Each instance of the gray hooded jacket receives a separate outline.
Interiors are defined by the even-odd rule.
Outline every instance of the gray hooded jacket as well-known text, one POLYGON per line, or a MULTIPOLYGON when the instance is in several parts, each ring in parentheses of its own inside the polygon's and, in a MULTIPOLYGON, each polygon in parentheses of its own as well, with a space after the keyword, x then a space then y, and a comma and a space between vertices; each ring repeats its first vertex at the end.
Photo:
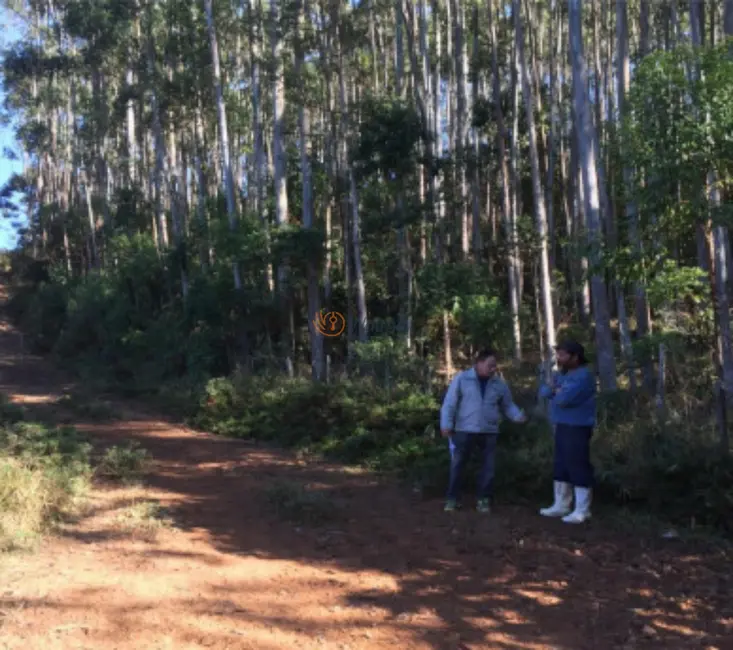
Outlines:
POLYGON ((456 374, 450 385, 441 409, 440 422, 440 429, 473 433, 498 433, 502 412, 511 421, 519 421, 523 416, 523 411, 514 404, 508 385, 500 376, 496 375, 489 379, 482 399, 480 382, 475 367, 456 374))

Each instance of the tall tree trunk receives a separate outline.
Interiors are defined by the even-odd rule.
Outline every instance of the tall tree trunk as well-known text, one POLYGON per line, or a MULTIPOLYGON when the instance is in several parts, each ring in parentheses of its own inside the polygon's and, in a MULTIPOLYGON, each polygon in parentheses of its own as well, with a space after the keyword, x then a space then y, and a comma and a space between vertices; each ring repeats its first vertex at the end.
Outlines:
MULTIPOLYGON (((235 233, 237 229, 237 219, 234 180, 231 166, 229 136, 225 103, 223 94, 219 56, 219 50, 211 0, 203 0, 212 59, 212 69, 214 88, 216 97, 219 133, 219 145, 223 178, 230 232, 235 233)), ((232 265, 234 283, 237 290, 242 288, 241 274, 238 261, 234 258, 232 265)))
MULTIPOLYGON (((162 187, 162 179, 164 175, 165 155, 165 149, 160 118, 160 112, 156 85, 155 62, 155 51, 151 24, 149 24, 146 42, 147 60, 148 71, 150 79, 151 109, 153 121, 153 131, 155 160, 153 178, 155 209, 160 247, 167 249, 169 244, 167 222, 163 204, 162 187)), ((151 9, 150 20, 152 24, 152 10, 151 9)))
POLYGON ((187 256, 183 228, 183 216, 181 208, 181 198, 180 194, 181 184, 181 175, 178 163, 175 130, 172 126, 173 122, 171 119, 171 128, 169 133, 168 160, 169 177, 168 178, 171 216, 174 238, 178 254, 182 296, 184 301, 188 299, 189 285, 186 261, 187 256))
MULTIPOLYGON (((344 276, 347 298, 347 332, 348 340, 347 345, 349 361, 353 358, 353 349, 354 324, 352 286, 353 282, 352 263, 353 251, 352 247, 350 207, 350 188, 347 141, 349 134, 347 119, 339 119, 337 128, 336 149, 338 195, 342 228, 343 262, 344 276)), ((343 48, 343 22, 340 5, 331 5, 334 15, 332 19, 336 27, 335 40, 337 67, 339 113, 344 118, 348 118, 346 98, 345 66, 343 48)))
MULTIPOLYGON (((519 154, 519 133, 520 93, 520 69, 519 54, 515 38, 511 63, 511 86, 512 108, 511 112, 513 119, 511 131, 510 146, 511 198, 512 229, 516 237, 515 241, 518 251, 518 221, 522 210, 521 191, 518 168, 519 154)), ((523 295, 523 274, 521 257, 516 256, 517 272, 516 284, 518 296, 518 302, 521 306, 523 295)))
POLYGON ((540 238, 540 266, 542 301, 546 334, 546 348, 543 352, 543 358, 553 358, 556 342, 555 321, 551 283, 551 274, 549 262, 547 222, 541 176, 534 116, 533 96, 529 71, 525 58, 523 28, 519 0, 513 0, 513 13, 515 28, 516 45, 518 52, 528 133, 532 181, 535 213, 538 233, 540 238))
MULTIPOLYGON (((422 65, 422 82, 426 115, 424 127, 429 135, 435 131, 435 121, 436 117, 433 111, 434 106, 430 52, 428 46, 428 35, 427 9, 425 0, 419 0, 419 31, 420 53, 422 65)), ((423 163, 420 167, 420 203, 424 206, 426 173, 427 179, 429 200, 427 209, 423 209, 421 221, 420 250, 420 260, 423 265, 427 260, 427 251, 428 245, 427 238, 428 222, 433 223, 435 214, 435 177, 432 171, 432 163, 434 159, 432 143, 424 140, 422 144, 422 150, 424 158, 430 160, 430 164, 423 163)))
MULTIPOLYGON (((436 53, 433 70, 433 106, 434 122, 432 134, 433 140, 433 157, 436 161, 442 157, 442 129, 441 90, 442 32, 440 22, 440 10, 438 0, 432 0, 431 10, 433 19, 433 29, 435 36, 435 49, 436 53)), ((434 177, 435 188, 434 193, 436 226, 434 240, 435 259, 443 260, 444 228, 445 206, 443 198, 444 180, 444 172, 438 172, 434 177)))
POLYGON ((468 258, 470 251, 468 217, 466 195, 466 146, 468 125, 467 120, 467 105, 466 78, 468 69, 465 36, 465 8, 462 0, 449 0, 452 4, 454 57, 456 88, 455 135, 455 187, 458 195, 456 203, 456 207, 460 215, 461 233, 461 251, 464 259, 468 258))
POLYGON ((514 349, 514 361, 520 364, 522 357, 520 311, 518 283, 519 269, 516 224, 513 218, 510 190, 510 176, 508 167, 505 140, 506 135, 503 112, 501 105, 501 85, 498 62, 498 42, 493 17, 493 0, 487 0, 489 29, 491 45, 494 113, 497 126, 497 141, 499 156, 500 183, 502 190, 502 215, 508 247, 508 279, 514 349))
MULTIPOLYGON (((313 186, 312 182, 309 110, 306 106, 306 100, 305 93, 301 93, 298 111, 301 161, 303 228, 309 230, 314 227, 313 204, 313 186)), ((308 317, 310 328, 311 369, 312 377, 315 381, 322 381, 325 377, 325 362, 323 340, 322 335, 315 329, 314 320, 320 312, 319 284, 317 270, 311 258, 307 263, 307 285, 308 317)), ((302 0, 298 7, 298 31, 296 37, 296 76, 301 77, 304 60, 303 27, 304 11, 307 11, 306 3, 302 0)))
MULTIPOLYGON (((620 125, 626 117, 626 96, 629 89, 630 77, 627 0, 616 0, 617 30, 617 114, 620 125)), ((633 170, 626 164, 623 169, 623 180, 626 197, 625 210, 627 222, 629 227, 629 238, 633 245, 636 259, 640 261, 643 259, 643 248, 640 237, 638 219, 638 211, 635 203, 631 197, 631 192, 633 185, 633 170)), ((648 306, 645 288, 641 281, 635 281, 634 286, 635 310, 638 337, 645 337, 649 332, 648 306)), ((651 395, 654 389, 654 371, 653 366, 649 361, 642 365, 642 377, 645 388, 651 395)))
POLYGON ((640 0, 640 31, 639 54, 642 58, 649 54, 649 29, 650 9, 649 0, 640 0))
POLYGON ((597 138, 590 114, 586 92, 587 80, 582 38, 582 17, 580 0, 569 0, 569 22, 570 42, 573 64, 573 80, 574 100, 577 122, 577 135, 580 161, 583 174, 584 193, 589 244, 591 248, 592 280, 592 296, 595 326, 598 367, 602 390, 613 391, 617 388, 616 371, 607 295, 605 280, 596 269, 602 242, 601 215, 601 202, 598 185, 598 152, 596 148, 597 138))
POLYGON ((252 114, 253 123, 254 155, 253 171, 254 179, 254 211, 261 223, 265 221, 264 206, 264 150, 262 120, 261 89, 261 70, 260 66, 261 50, 259 27, 259 11, 255 12, 252 0, 245 0, 247 6, 248 20, 251 90, 252 114))
MULTIPOLYGON (((274 169, 275 217, 276 227, 281 228, 289 222, 289 211, 287 187, 287 161, 284 144, 285 128, 284 124, 286 107, 283 50, 283 18, 280 0, 273 0, 270 6, 270 18, 271 52, 273 64, 272 92, 273 98, 273 130, 272 145, 274 169)), ((283 262, 277 267, 277 291, 282 316, 281 327, 286 333, 282 338, 281 350, 288 373, 293 374, 294 333, 290 325, 292 320, 290 312, 292 308, 289 298, 289 290, 287 286, 288 264, 283 262)))
POLYGON ((547 173, 545 185, 548 229, 549 229, 549 249, 550 267, 555 270, 556 238, 556 233, 554 213, 554 184, 555 171, 557 127, 559 122, 557 97, 558 87, 562 82, 559 73, 559 63, 562 41, 559 32, 560 17, 556 18, 557 10, 557 0, 552 0, 548 23, 549 27, 549 41, 551 45, 550 78, 550 127, 547 145, 547 173))
MULTIPOLYGON (((325 209, 325 258, 323 272, 324 296, 326 302, 330 301, 332 286, 331 276, 333 261, 332 238, 332 225, 334 202, 337 196, 338 175, 337 170, 337 150, 336 143, 338 135, 336 127, 335 94, 333 83, 332 59, 329 34, 327 32, 322 39, 320 45, 321 49, 320 53, 325 65, 325 78, 326 108, 323 119, 325 136, 324 149, 324 163, 328 180, 328 193, 325 209)), ((321 18, 325 21, 325 8, 321 4, 321 18)))
MULTIPOLYGON (((349 176, 350 198, 352 214, 351 231, 354 262, 354 272, 356 288, 358 331, 359 341, 363 343, 368 340, 368 318, 366 300, 366 292, 362 261, 358 194, 354 174, 353 167, 349 167, 349 176)), ((407 331, 409 348, 409 335, 410 329, 408 324, 407 331)), ((407 312, 410 313, 408 293, 407 297, 408 303, 407 312)))
POLYGON ((211 246, 207 215, 207 205, 206 180, 204 170, 205 149, 204 145, 203 126, 200 107, 197 102, 194 117, 193 133, 194 131, 195 168, 197 195, 197 217, 200 233, 199 252, 202 270, 206 272, 211 263, 211 256, 210 252, 211 246))
MULTIPOLYGON (((718 350, 718 359, 719 375, 725 389, 728 405, 733 404, 733 345, 731 328, 729 287, 731 266, 729 258, 730 242, 728 228, 723 225, 711 225, 713 236, 713 254, 711 258, 713 285, 712 290, 717 318, 718 350)), ((716 170, 710 169, 707 173, 707 197, 711 209, 719 209, 722 203, 719 180, 716 170)), ((692 26, 693 45, 701 46, 701 30, 695 29, 697 14, 703 8, 693 2, 690 6, 690 18, 692 26)), ((724 20, 726 36, 733 37, 731 19, 724 20)), ((702 74, 699 69, 695 71, 696 80, 702 74)), ((709 114, 701 117, 707 121, 711 120, 709 114)), ((726 12, 731 9, 726 5, 726 12)))
MULTIPOLYGON (((480 152, 478 132, 476 128, 471 128, 471 134, 473 145, 472 158, 470 167, 471 173, 471 197, 472 219, 472 242, 473 254, 476 261, 480 260, 482 244, 481 239, 480 208, 481 192, 479 158, 480 152)), ((477 104, 479 89, 479 9, 477 4, 473 6, 472 28, 473 39, 472 48, 471 91, 472 114, 477 104)))
POLYGON ((733 0, 724 0, 724 11, 723 26, 724 34, 728 37, 733 36, 733 0))
MULTIPOLYGON (((126 153, 127 157, 127 182, 131 184, 135 183, 137 179, 136 166, 136 150, 135 146, 136 142, 135 131, 135 114, 134 101, 131 95, 127 102, 126 111, 126 141, 127 149, 126 153)), ((134 74, 132 68, 128 67, 126 74, 126 81, 129 92, 133 88, 134 82, 134 74)))

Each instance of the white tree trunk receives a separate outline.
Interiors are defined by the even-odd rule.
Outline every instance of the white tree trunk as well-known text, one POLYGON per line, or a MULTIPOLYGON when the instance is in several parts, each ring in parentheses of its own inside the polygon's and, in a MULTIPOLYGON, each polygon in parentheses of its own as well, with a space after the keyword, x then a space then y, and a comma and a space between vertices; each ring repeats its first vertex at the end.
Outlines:
MULTIPOLYGON (((586 91, 587 85, 587 74, 583 52, 581 0, 569 0, 569 26, 570 44, 573 66, 573 85, 579 155, 583 176, 584 194, 588 235, 591 249, 591 263, 594 267, 598 263, 602 235, 600 205, 597 168, 598 163, 597 140, 590 113, 586 91)), ((602 390, 613 391, 617 389, 617 381, 607 293, 604 279, 597 270, 592 269, 591 292, 595 324, 598 367, 602 390)))
MULTIPOLYGON (((433 158, 437 161, 442 155, 442 132, 441 87, 442 31, 439 16, 440 16, 438 0, 432 0, 431 10, 433 21, 433 29, 435 36, 435 59, 433 67, 433 109, 434 121, 432 133, 433 137, 433 158)), ((435 258, 442 261, 443 249, 443 236, 445 207, 442 195, 443 185, 443 174, 439 173, 435 178, 434 193, 436 226, 435 230, 434 245, 435 258)))
POLYGON ((723 24, 724 34, 729 37, 733 36, 733 0, 724 0, 724 11, 723 24))
MULTIPOLYGON (((629 90, 630 80, 630 69, 627 0, 616 0, 617 49, 616 53, 617 61, 617 118, 620 124, 626 116, 626 96, 629 90)), ((648 306, 645 288, 641 282, 637 281, 634 285, 634 292, 635 312, 637 327, 637 335, 641 337, 646 336, 649 332, 648 306)), ((635 254, 638 260, 643 257, 643 248, 640 238, 638 223, 638 210, 633 200, 629 198, 626 202, 625 209, 626 216, 629 227, 629 238, 635 248, 635 254)), ((650 363, 645 363, 642 368, 642 376, 644 385, 648 392, 652 393, 654 386, 654 377, 653 368, 650 363)), ((633 171, 629 166, 623 166, 623 182, 629 197, 633 182, 633 171)))
MULTIPOLYGON (((219 131, 219 141, 221 156, 221 166, 225 192, 230 231, 235 233, 237 226, 235 191, 230 156, 229 138, 226 111, 221 80, 221 71, 219 57, 219 51, 213 13, 212 0, 204 0, 204 7, 207 25, 212 61, 212 68, 213 80, 216 97, 219 131)), ((242 281, 238 262, 233 260, 233 275, 236 290, 242 289, 242 281)))
POLYGON ((279 6, 280 0, 272 0, 271 5, 271 53, 274 64, 273 71, 273 146, 275 201, 275 222, 279 227, 289 222, 287 187, 286 164, 287 163, 283 140, 284 136, 285 100, 283 46, 282 39, 280 33, 281 10, 279 6))
POLYGON ((505 142, 505 129, 503 112, 501 106, 501 90, 498 61, 498 42, 493 17, 493 0, 488 0, 488 20, 492 59, 493 101, 495 118, 497 126, 497 140, 499 155, 500 182, 502 190, 502 214, 506 237, 508 244, 508 279, 514 349, 514 360, 520 364, 522 357, 520 311, 518 284, 519 267, 516 225, 513 219, 511 202, 510 179, 505 142))
POLYGON ((155 51, 151 31, 153 26, 149 26, 149 32, 147 36, 147 63, 150 79, 151 109, 153 120, 153 131, 155 160, 153 177, 155 209, 158 231, 159 243, 162 248, 167 248, 169 244, 167 222, 163 204, 162 187, 162 179, 164 175, 165 157, 165 147, 160 119, 160 112, 155 81, 155 51))
MULTIPOLYGON (((135 183, 137 179, 136 166, 136 160, 137 154, 136 149, 134 100, 130 98, 127 103, 126 112, 126 126, 127 152, 128 161, 127 170, 128 178, 131 183, 135 183)), ((126 74, 126 81, 128 88, 132 87, 134 83, 133 68, 128 68, 126 74)))
POLYGON ((350 166, 349 173, 350 198, 352 214, 351 232, 354 261, 354 272, 356 288, 358 326, 358 337, 360 342, 366 342, 368 339, 368 319, 366 299, 366 295, 361 250, 360 224, 358 194, 353 170, 350 166))
POLYGON ((551 283, 551 275, 549 261, 547 222, 541 176, 534 115, 533 97, 529 71, 525 58, 522 20, 520 13, 520 0, 513 0, 513 12, 516 36, 516 44, 521 72, 525 111, 528 129, 531 170, 536 223, 540 240, 540 276, 542 300, 546 338, 546 350, 543 350, 543 358, 554 357, 554 350, 556 343, 555 321, 551 283))
MULTIPOLYGON (((298 114, 301 159, 303 228, 310 229, 314 227, 313 204, 313 186, 312 182, 309 109, 306 107, 305 94, 302 94, 298 114)), ((307 265, 307 284, 308 317, 310 334, 311 366, 312 378, 316 381, 324 380, 325 366, 323 336, 315 329, 314 320, 320 311, 320 301, 318 275, 313 261, 309 259, 307 265)), ((303 28, 303 2, 298 6, 298 27, 296 55, 296 74, 300 77, 305 55, 302 38, 303 28)))

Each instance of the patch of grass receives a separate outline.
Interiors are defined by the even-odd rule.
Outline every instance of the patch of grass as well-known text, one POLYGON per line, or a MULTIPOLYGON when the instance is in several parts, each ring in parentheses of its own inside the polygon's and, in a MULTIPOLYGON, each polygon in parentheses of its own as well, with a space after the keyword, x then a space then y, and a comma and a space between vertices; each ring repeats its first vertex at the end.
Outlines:
POLYGON ((116 520, 119 526, 126 531, 141 534, 146 537, 154 537, 157 532, 163 529, 173 527, 173 520, 168 511, 157 502, 133 500, 130 504, 121 510, 117 516, 116 520))
MULTIPOLYGON (((95 468, 92 459, 92 447, 87 439, 71 426, 56 427, 28 420, 26 412, 12 404, 0 393, 0 552, 33 548, 45 532, 50 531, 59 521, 72 515, 79 509, 95 475, 117 482, 132 483, 138 481, 147 468, 151 455, 135 442, 107 449, 95 468)), ((150 528, 153 518, 160 519, 160 512, 148 505, 137 506, 129 518, 143 528, 150 528)))
POLYGON ((142 448, 137 441, 132 441, 123 446, 114 446, 107 449, 97 465, 95 472, 96 476, 108 480, 119 481, 125 484, 131 484, 138 483, 144 474, 148 471, 152 456, 147 450, 142 448))
POLYGON ((338 519, 341 514, 342 504, 335 501, 322 491, 316 491, 296 483, 285 481, 277 481, 268 486, 265 490, 265 497, 268 504, 279 517, 300 524, 317 525, 327 523, 338 519))
POLYGON ((92 471, 90 460, 91 445, 72 427, 55 428, 25 421, 3 422, 0 428, 0 552, 32 547, 44 532, 48 530, 64 516, 74 511, 89 488, 92 471))

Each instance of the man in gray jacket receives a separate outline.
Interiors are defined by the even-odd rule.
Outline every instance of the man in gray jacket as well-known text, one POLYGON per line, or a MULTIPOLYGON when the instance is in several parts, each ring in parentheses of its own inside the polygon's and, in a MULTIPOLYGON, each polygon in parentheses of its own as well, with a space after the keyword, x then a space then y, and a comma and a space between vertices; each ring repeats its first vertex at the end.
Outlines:
POLYGON ((477 491, 477 511, 490 513, 489 500, 492 492, 495 466, 495 456, 501 412, 512 421, 524 423, 528 418, 514 403, 508 386, 497 373, 496 353, 487 348, 478 354, 473 368, 461 372, 452 380, 442 406, 440 420, 441 435, 450 439, 452 447, 450 478, 445 511, 454 511, 458 506, 463 470, 475 446, 483 447, 483 468, 479 477, 477 491))

